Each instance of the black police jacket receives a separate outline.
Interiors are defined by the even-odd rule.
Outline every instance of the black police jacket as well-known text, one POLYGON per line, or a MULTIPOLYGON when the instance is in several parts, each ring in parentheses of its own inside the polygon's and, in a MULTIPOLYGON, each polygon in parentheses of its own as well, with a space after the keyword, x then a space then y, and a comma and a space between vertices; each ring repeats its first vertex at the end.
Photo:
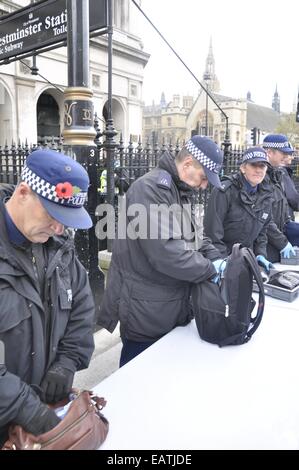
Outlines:
MULTIPOLYGON (((19 248, 11 244, 8 238, 3 212, 4 207, 1 199, 0 207, 0 345, 4 347, 4 358, 1 352, 0 375, 0 441, 4 439, 9 423, 13 422, 25 426, 36 413, 40 405, 40 400, 36 393, 48 368, 55 362, 74 372, 88 366, 94 347, 93 335, 94 313, 94 304, 86 271, 76 257, 73 242, 66 237, 53 237, 44 245, 48 253, 47 259, 49 260, 45 275, 45 286, 46 292, 43 303, 40 295, 38 282, 35 275, 30 257, 23 256, 21 260, 19 248)), ((0 195, 8 196, 7 190, 0 187, 0 195)))
POLYGON ((295 186, 294 181, 292 177, 293 173, 292 169, 288 167, 282 167, 281 170, 283 174, 282 178, 283 186, 288 203, 289 207, 289 213, 292 219, 294 220, 294 211, 299 211, 299 194, 295 186))
POLYGON ((190 300, 190 283, 196 283, 211 278, 216 272, 211 260, 220 259, 220 253, 211 244, 209 239, 204 238, 198 250, 195 243, 191 248, 185 233, 181 233, 176 221, 169 225, 167 221, 167 208, 173 205, 178 209, 189 202, 194 190, 179 179, 173 157, 167 152, 161 157, 158 167, 136 180, 126 193, 126 204, 125 227, 127 234, 131 224, 133 235, 138 230, 138 226, 133 227, 133 208, 143 211, 147 227, 146 232, 137 237, 128 236, 121 238, 119 233, 113 245, 112 259, 109 271, 107 284, 99 315, 99 324, 112 333, 119 320, 121 336, 136 342, 156 340, 177 326, 187 324, 193 316, 190 300), (150 237, 150 226, 157 233, 164 229, 170 230, 164 237, 150 237), (165 212, 156 220, 154 208, 162 209, 164 204, 165 212))
POLYGON ((284 234, 284 230, 285 224, 291 220, 289 209, 288 201, 285 194, 283 182, 283 172, 281 168, 276 168, 272 167, 269 167, 264 181, 271 186, 273 200, 272 209, 272 219, 267 230, 268 244, 274 248, 277 252, 284 248, 288 242, 287 238, 284 234))
POLYGON ((221 253, 223 257, 228 256, 231 252, 234 243, 242 243, 242 245, 253 249, 256 255, 260 254, 266 256, 267 237, 266 232, 271 218, 272 196, 271 188, 268 183, 263 182, 259 185, 258 190, 253 194, 248 194, 245 188, 243 176, 239 173, 229 177, 224 177, 221 188, 214 188, 209 198, 207 209, 205 213, 204 224, 205 234, 211 239, 213 244, 221 253))

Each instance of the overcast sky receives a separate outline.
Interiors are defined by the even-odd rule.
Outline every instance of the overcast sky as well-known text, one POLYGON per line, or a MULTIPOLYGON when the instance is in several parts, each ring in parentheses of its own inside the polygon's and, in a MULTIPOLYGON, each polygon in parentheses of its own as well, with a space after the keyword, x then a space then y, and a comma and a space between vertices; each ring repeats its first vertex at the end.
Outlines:
MULTIPOLYGON (((246 97, 247 91, 251 92, 252 99, 255 103, 270 107, 276 84, 280 95, 282 111, 291 112, 297 96, 299 81, 299 4, 293 0, 248 0, 142 0, 141 7, 201 82, 211 36, 216 67, 215 69, 220 85, 222 94, 235 97, 246 97)), ((162 90, 166 92, 166 100, 170 101, 174 93, 197 95, 199 86, 140 13, 139 33, 143 39, 144 50, 150 53, 151 57, 145 69, 143 93, 143 99, 147 105, 153 101, 159 102, 162 90)))

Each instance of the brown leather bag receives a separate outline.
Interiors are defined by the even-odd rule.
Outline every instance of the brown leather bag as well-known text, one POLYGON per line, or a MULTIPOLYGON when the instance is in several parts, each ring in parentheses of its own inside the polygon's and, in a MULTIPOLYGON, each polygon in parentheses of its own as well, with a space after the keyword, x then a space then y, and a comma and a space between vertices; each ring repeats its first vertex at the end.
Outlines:
MULTIPOLYGON (((56 427, 47 432, 37 436, 27 432, 20 425, 11 425, 9 429, 9 438, 5 443, 1 450, 94 450, 98 449, 105 439, 107 435, 109 427, 109 423, 100 411, 105 405, 106 401, 102 398, 95 396, 89 391, 83 391, 78 393, 77 397, 73 400, 65 416, 56 427)), ((61 406, 61 402, 54 407, 61 406)))

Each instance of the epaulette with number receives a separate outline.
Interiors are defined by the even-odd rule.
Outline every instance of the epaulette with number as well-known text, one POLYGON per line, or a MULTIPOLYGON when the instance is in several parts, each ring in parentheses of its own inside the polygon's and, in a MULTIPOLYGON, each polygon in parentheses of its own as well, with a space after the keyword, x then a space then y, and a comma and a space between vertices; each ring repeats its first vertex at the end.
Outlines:
POLYGON ((226 179, 222 181, 221 180, 221 184, 220 191, 221 191, 225 192, 233 183, 232 179, 226 178, 228 179, 226 179))
POLYGON ((164 170, 160 170, 158 175, 157 182, 157 186, 158 186, 165 189, 170 189, 171 185, 172 179, 171 175, 166 171, 164 170))

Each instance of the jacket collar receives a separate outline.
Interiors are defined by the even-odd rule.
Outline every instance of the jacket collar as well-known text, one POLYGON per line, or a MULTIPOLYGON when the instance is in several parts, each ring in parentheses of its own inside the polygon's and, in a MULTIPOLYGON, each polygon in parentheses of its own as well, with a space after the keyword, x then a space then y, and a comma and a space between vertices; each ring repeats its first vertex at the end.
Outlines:
POLYGON ((171 175, 174 182, 177 187, 181 193, 183 193, 190 197, 191 196, 195 194, 193 193, 198 193, 198 191, 197 191, 186 183, 180 180, 175 162, 175 158, 167 151, 165 151, 162 155, 158 163, 158 167, 162 169, 167 171, 171 175))
MULTIPOLYGON (((18 247, 14 249, 7 232, 4 214, 5 209, 3 201, 0 198, 0 259, 5 260, 7 263, 0 263, 0 274, 17 275, 24 275, 24 269, 18 261, 16 249, 29 249, 32 243, 28 242, 24 248, 18 247)), ((73 242, 68 237, 60 236, 53 236, 46 243, 49 249, 49 253, 53 253, 48 257, 51 261, 46 274, 47 278, 51 275, 56 266, 60 266, 63 269, 69 262, 69 257, 74 249, 73 242)), ((30 275, 30 271, 28 270, 27 274, 30 275)))

